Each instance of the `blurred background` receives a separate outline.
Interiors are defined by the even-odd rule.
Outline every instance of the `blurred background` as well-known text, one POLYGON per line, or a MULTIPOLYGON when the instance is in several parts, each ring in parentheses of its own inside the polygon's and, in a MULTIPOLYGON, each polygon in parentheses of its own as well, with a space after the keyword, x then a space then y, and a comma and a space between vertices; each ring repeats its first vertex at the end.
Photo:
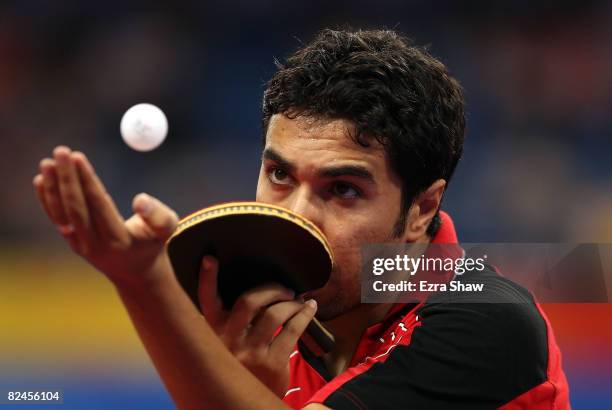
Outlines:
MULTIPOLYGON (((354 0, 350 2, 314 0, 306 2, 227 0, 223 2, 106 2, 7 0, 0 2, 0 222, 0 388, 31 389, 37 387, 64 389, 64 408, 130 408, 167 409, 173 407, 138 340, 110 284, 68 251, 38 206, 31 184, 40 160, 61 143, 87 153, 125 216, 129 216, 132 196, 143 191, 162 199, 182 215, 219 201, 254 198, 259 165, 261 100, 264 85, 274 71, 274 57, 281 59, 324 27, 391 28, 402 32, 443 60, 466 89, 468 124, 465 152, 442 205, 454 218, 461 242, 612 242, 612 3, 601 1, 446 1, 354 0), (119 137, 119 120, 127 108, 142 101, 156 104, 166 112, 170 126, 168 140, 158 149, 149 153, 132 152, 119 137)), ((545 306, 562 348, 574 408, 612 408, 612 310, 609 305, 573 305, 545 306)))

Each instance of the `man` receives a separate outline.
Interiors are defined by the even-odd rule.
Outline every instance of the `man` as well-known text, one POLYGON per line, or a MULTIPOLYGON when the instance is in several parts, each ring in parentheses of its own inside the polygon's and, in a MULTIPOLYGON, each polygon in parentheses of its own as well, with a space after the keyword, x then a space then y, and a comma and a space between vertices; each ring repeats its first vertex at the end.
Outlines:
POLYGON ((176 226, 178 217, 170 208, 144 193, 134 197, 134 216, 124 222, 84 154, 60 146, 52 157, 43 160, 34 184, 44 209, 74 250, 112 280, 151 358, 179 409, 305 408, 309 409, 418 408, 569 408, 567 387, 553 335, 543 315, 526 291, 488 271, 486 277, 500 303, 392 305, 360 303, 360 250, 367 243, 453 242, 457 240, 450 218, 439 210, 443 194, 462 152, 465 122, 462 89, 439 61, 392 31, 322 31, 314 41, 289 57, 269 82, 263 103, 264 147, 256 200, 284 206, 312 220, 328 238, 337 262, 327 285, 300 297, 273 283, 242 294, 230 312, 222 309, 216 290, 217 260, 204 256, 200 277, 201 315, 181 288, 172 271, 163 245, 176 226), (297 341, 315 314, 337 338, 333 349, 319 358, 297 341))

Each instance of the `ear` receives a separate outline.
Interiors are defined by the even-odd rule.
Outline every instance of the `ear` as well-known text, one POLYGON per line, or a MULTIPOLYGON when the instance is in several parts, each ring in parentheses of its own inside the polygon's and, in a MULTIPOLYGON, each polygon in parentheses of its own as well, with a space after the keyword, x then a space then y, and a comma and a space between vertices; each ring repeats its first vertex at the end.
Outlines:
POLYGON ((446 185, 446 180, 439 179, 434 182, 423 192, 416 197, 408 212, 406 220, 406 228, 404 232, 404 238, 406 242, 422 242, 426 240, 426 232, 428 227, 438 210, 446 185))

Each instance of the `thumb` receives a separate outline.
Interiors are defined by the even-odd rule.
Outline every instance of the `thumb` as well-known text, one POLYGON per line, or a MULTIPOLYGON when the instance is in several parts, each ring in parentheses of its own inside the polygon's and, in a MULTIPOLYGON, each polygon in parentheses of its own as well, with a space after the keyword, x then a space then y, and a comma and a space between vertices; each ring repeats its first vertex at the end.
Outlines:
POLYGON ((218 331, 225 314, 220 296, 218 295, 217 280, 219 265, 218 261, 214 256, 206 255, 202 260, 198 284, 198 294, 201 311, 214 329, 218 331))
POLYGON ((178 223, 178 217, 175 211, 157 199, 145 193, 142 193, 135 196, 132 205, 134 212, 141 217, 144 222, 157 236, 160 240, 166 240, 175 230, 178 223))

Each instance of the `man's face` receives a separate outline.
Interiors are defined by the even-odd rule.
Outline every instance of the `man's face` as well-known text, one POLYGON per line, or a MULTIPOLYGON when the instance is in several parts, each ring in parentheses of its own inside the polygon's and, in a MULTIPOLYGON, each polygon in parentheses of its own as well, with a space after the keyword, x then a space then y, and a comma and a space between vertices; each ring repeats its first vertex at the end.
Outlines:
POLYGON ((354 125, 348 120, 315 120, 309 116, 292 119, 278 113, 272 117, 269 123, 257 189, 257 201, 280 205, 302 215, 317 225, 326 236, 331 246, 336 264, 328 283, 322 288, 307 294, 306 298, 315 298, 319 304, 318 317, 322 320, 329 320, 345 312, 360 303, 360 282, 361 246, 369 243, 398 241, 403 238, 392 238, 393 227, 400 213, 401 182, 391 169, 383 147, 372 138, 369 147, 361 147, 349 137, 355 133, 354 125))

